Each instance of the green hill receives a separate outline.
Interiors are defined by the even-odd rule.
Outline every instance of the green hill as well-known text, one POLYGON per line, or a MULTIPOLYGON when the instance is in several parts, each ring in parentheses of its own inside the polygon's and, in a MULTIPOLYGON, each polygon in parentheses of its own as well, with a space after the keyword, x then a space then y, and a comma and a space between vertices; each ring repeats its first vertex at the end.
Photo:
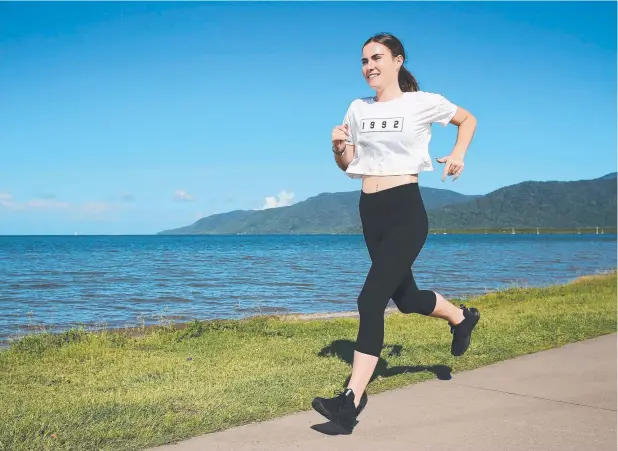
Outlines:
MULTIPOLYGON (((323 193, 290 206, 264 210, 241 211, 239 210, 205 217, 186 227, 160 232, 159 234, 300 234, 360 233, 361 228, 358 210, 360 191, 353 192, 323 193)), ((466 202, 477 197, 460 194, 449 190, 421 187, 423 198, 427 209, 431 209, 466 202)))
MULTIPOLYGON (((432 229, 535 228, 616 227, 616 172, 597 179, 564 182, 552 181, 542 182, 530 181, 504 187, 482 196, 463 195, 449 190, 421 187, 423 197, 432 229)), ((324 193, 290 206, 265 210, 235 211, 214 215, 201 219, 186 227, 159 232, 166 235, 203 234, 319 234, 360 233, 361 228, 358 210, 359 191, 336 193, 324 193)))
POLYGON ((567 182, 548 181, 544 182, 526 182, 502 188, 462 205, 451 205, 429 212, 431 228, 471 229, 482 228, 525 228, 540 227, 547 228, 606 227, 616 227, 617 201, 615 172, 612 177, 606 176, 598 179, 567 182))

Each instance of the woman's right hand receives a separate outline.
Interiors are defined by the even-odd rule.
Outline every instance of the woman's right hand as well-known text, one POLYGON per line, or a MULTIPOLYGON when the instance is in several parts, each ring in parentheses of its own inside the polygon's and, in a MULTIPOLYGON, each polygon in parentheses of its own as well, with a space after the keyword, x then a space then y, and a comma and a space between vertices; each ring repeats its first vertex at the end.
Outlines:
POLYGON ((343 152, 346 148, 346 142, 349 137, 348 125, 340 125, 333 128, 331 136, 333 147, 333 149, 339 152, 343 152))

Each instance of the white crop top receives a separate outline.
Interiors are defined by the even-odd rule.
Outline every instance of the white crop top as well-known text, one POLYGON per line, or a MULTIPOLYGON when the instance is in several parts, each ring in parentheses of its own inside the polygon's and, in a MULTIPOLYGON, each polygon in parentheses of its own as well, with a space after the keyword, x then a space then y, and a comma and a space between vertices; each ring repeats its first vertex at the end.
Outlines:
POLYGON ((431 124, 437 122, 446 126, 456 113, 457 107, 441 95, 422 91, 404 92, 402 96, 389 101, 378 102, 372 97, 355 99, 350 105, 344 118, 344 124, 348 125, 350 136, 347 143, 355 146, 355 155, 345 172, 352 178, 360 178, 365 175, 396 175, 417 174, 421 171, 432 171, 433 167, 429 152, 429 143, 431 139, 431 124))

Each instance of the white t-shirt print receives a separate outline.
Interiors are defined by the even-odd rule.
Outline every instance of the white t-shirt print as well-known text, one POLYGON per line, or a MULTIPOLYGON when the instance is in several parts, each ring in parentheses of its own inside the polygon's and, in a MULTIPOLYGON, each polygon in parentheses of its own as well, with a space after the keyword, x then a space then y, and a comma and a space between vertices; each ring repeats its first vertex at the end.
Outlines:
POLYGON ((431 125, 436 122, 446 126, 456 113, 457 106, 440 94, 419 91, 415 92, 406 92, 398 98, 384 102, 376 102, 373 97, 355 99, 350 105, 344 117, 344 124, 348 125, 350 136, 348 143, 355 145, 355 156, 345 172, 352 178, 360 178, 367 175, 379 175, 377 176, 416 174, 422 171, 432 171, 433 167, 429 152, 429 143, 431 139, 431 125))

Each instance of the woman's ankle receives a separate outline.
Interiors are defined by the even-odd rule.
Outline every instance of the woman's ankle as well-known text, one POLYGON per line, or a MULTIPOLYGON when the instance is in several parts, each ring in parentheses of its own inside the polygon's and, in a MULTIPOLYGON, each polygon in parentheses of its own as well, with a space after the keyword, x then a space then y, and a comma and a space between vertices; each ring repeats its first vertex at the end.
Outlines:
POLYGON ((355 407, 358 407, 361 401, 362 396, 364 392, 360 392, 354 387, 349 385, 346 389, 351 389, 354 394, 354 403, 355 407))
POLYGON ((434 310, 430 316, 437 317, 448 321, 450 324, 455 325, 460 324, 464 319, 464 315, 462 310, 456 306, 446 300, 443 296, 436 292, 436 306, 434 310))

